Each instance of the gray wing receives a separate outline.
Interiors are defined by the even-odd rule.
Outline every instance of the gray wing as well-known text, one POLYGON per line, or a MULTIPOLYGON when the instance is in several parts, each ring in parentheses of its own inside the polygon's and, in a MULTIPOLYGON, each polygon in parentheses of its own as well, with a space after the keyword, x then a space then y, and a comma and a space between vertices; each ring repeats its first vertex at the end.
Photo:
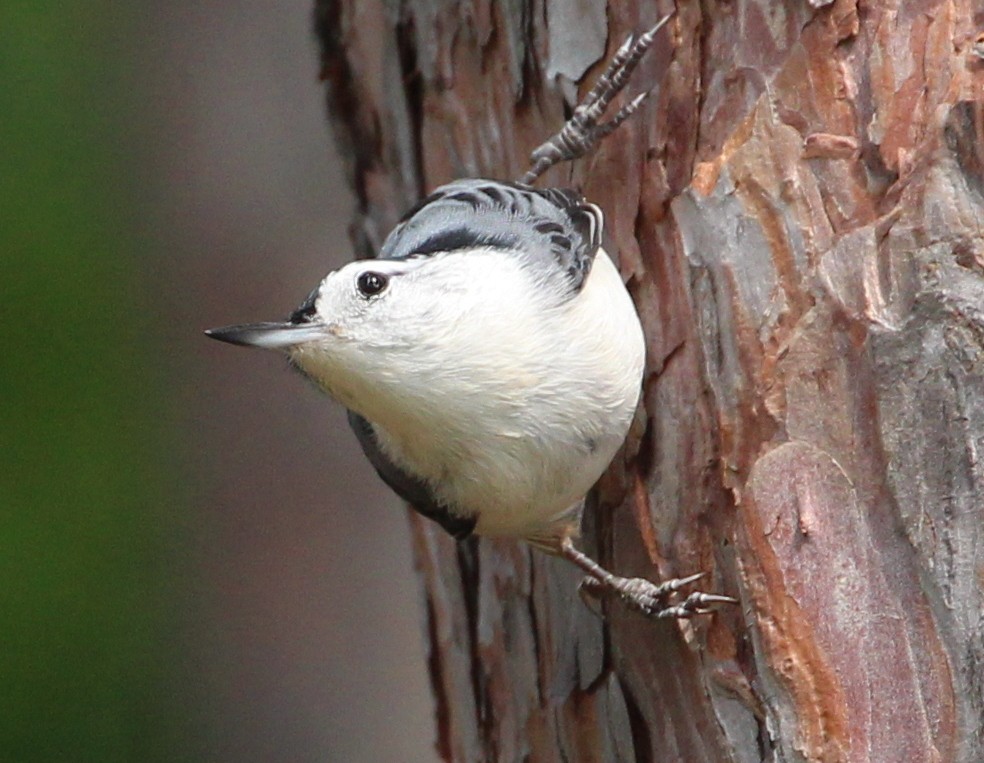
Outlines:
POLYGON ((426 483, 405 472, 392 462, 383 452, 379 445, 371 423, 352 411, 348 411, 348 420, 365 454, 384 482, 419 513, 437 522, 453 537, 460 540, 471 534, 477 522, 476 517, 463 517, 455 514, 442 504, 438 502, 426 483))
POLYGON ((520 184, 478 179, 457 181, 441 187, 410 210, 386 239, 379 254, 380 258, 397 259, 484 247, 491 247, 514 253, 540 272, 565 279, 571 294, 577 293, 584 284, 601 241, 603 222, 600 210, 573 191, 561 189, 537 189, 520 184))

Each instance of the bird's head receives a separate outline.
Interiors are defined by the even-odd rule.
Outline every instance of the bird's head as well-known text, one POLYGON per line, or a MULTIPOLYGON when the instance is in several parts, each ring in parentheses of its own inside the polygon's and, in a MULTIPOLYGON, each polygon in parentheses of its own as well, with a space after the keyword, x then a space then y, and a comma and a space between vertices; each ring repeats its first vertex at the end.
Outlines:
POLYGON ((469 394, 463 386, 476 381, 476 374, 499 375, 496 358, 517 357, 536 332, 530 330, 546 296, 520 258, 489 248, 394 260, 359 260, 330 273, 286 321, 235 325, 205 331, 211 338, 238 345, 277 350, 287 354, 292 364, 345 406, 368 416, 368 406, 378 398, 413 397, 416 389, 449 397, 469 394))
POLYGON ((210 337, 231 343, 284 351, 295 366, 348 408, 372 418, 367 406, 388 401, 398 407, 473 405, 476 398, 510 398, 518 386, 527 385, 547 374, 552 356, 564 350, 567 333, 580 330, 564 318, 588 276, 601 237, 601 212, 571 192, 543 191, 485 180, 463 180, 444 186, 411 210, 384 241, 379 259, 355 261, 328 275, 286 322, 249 324, 209 330, 210 337))

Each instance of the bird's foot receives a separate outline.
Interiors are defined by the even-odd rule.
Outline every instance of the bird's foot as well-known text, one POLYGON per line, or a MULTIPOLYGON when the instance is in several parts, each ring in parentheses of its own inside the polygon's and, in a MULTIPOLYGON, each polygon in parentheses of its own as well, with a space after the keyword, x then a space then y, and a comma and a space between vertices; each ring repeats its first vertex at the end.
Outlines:
POLYGON ((680 590, 703 577, 705 572, 682 578, 676 578, 657 584, 643 578, 625 578, 612 575, 610 579, 604 582, 590 575, 583 579, 580 587, 583 592, 595 597, 610 595, 616 596, 632 609, 652 618, 671 618, 686 619, 698 615, 713 613, 718 604, 738 604, 737 600, 731 597, 694 591, 681 600, 677 595, 680 590))
POLYGON ((605 71, 559 132, 535 149, 530 156, 530 168, 520 181, 525 184, 531 184, 541 175, 556 164, 583 156, 633 114, 648 96, 650 91, 644 92, 634 98, 605 123, 599 121, 615 96, 624 89, 631 74, 645 53, 651 46, 658 32, 672 16, 672 12, 660 20, 654 27, 637 38, 630 35, 616 53, 605 71))
POLYGON ((695 591, 681 598, 680 591, 703 577, 705 572, 682 578, 671 579, 658 584, 642 578, 627 578, 614 575, 575 547, 570 537, 562 539, 559 548, 559 553, 587 573, 587 577, 582 581, 580 591, 595 597, 616 596, 633 609, 651 618, 690 618, 696 615, 709 614, 715 611, 715 607, 720 604, 738 604, 737 600, 732 597, 695 591))

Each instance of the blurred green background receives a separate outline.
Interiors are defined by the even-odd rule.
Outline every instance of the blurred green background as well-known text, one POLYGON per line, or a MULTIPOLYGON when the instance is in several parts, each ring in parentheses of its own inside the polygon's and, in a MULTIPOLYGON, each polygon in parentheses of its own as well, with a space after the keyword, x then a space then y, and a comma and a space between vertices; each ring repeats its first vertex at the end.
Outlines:
POLYGON ((130 173, 136 147, 126 133, 136 120, 122 31, 131 20, 96 4, 5 3, 0 11, 0 45, 4 60, 0 102, 0 143, 3 147, 0 238, 4 276, 0 341, 0 388, 3 396, 0 553, 0 753, 4 760, 164 760, 181 751, 180 704, 195 699, 178 688, 174 650, 174 614, 189 604, 177 570, 184 566, 180 529, 188 514, 188 500, 166 456, 176 437, 167 413, 166 380, 156 373, 146 301, 133 253, 139 248, 138 207, 130 173))
POLYGON ((5 2, 0 7, 0 318, 0 761, 283 761, 433 760, 430 700, 424 675, 418 604, 404 515, 362 461, 338 411, 286 371, 282 361, 206 342, 199 333, 206 326, 285 315, 324 273, 352 255, 340 246, 351 207, 325 125, 307 2, 248 1, 200 4, 5 2))

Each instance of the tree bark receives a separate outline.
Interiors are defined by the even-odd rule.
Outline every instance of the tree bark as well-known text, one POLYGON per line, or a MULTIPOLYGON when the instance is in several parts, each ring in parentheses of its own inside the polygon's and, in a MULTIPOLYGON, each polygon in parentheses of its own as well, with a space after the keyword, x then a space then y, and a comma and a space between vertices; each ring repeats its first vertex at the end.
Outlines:
MULTIPOLYGON (((984 759, 984 597, 984 459, 984 111, 983 10, 964 0, 907 2, 828 0, 679 1, 675 15, 633 77, 629 93, 656 87, 645 107, 589 158, 548 173, 547 184, 577 186, 606 212, 610 239, 647 331, 648 365, 640 424, 588 503, 584 544, 615 572, 657 579, 707 570, 703 589, 738 596, 742 605, 693 622, 651 622, 608 602, 602 618, 577 601, 577 571, 513 542, 455 543, 426 520, 411 519, 425 595, 439 755, 454 761, 979 761, 984 759)), ((354 233, 363 254, 370 257, 404 209, 439 183, 466 176, 520 177, 531 149, 559 128, 578 91, 583 94, 622 40, 674 8, 671 2, 568 0, 375 1, 319 0, 316 13, 330 110, 361 206, 354 233)))

